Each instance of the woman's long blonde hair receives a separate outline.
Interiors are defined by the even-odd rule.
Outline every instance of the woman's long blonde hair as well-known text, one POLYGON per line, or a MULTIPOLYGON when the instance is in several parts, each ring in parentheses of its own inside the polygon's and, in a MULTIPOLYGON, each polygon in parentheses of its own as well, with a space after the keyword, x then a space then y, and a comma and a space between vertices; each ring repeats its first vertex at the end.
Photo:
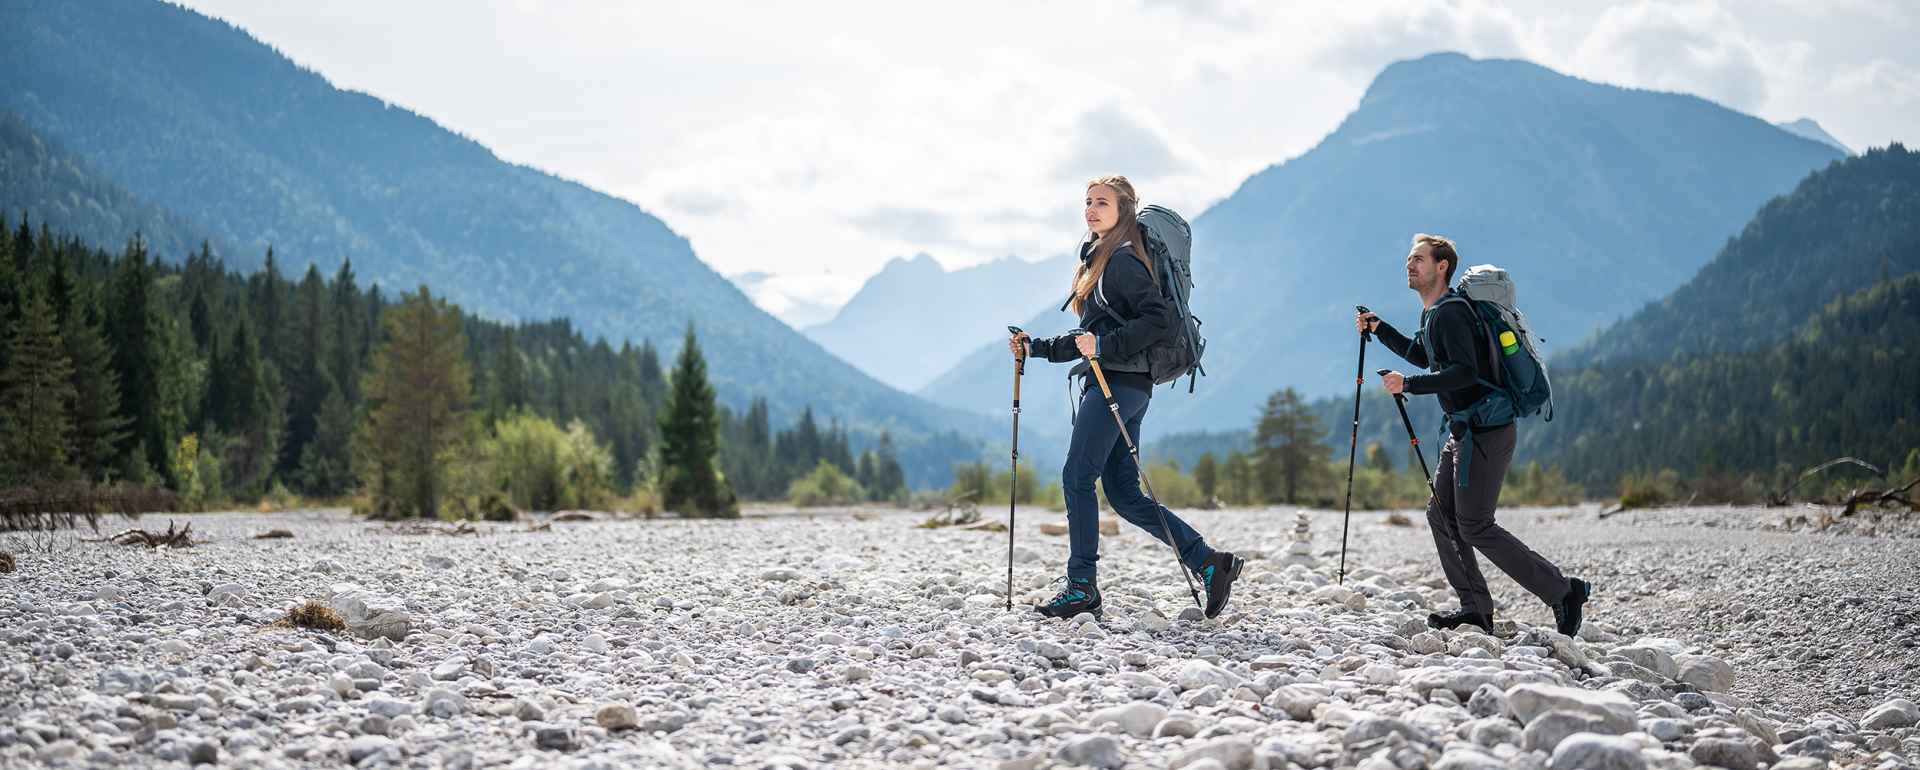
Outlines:
POLYGON ((1138 220, 1139 199, 1132 185, 1123 175, 1109 175, 1090 180, 1085 187, 1106 186, 1116 191, 1119 197, 1117 204, 1119 216, 1115 226, 1096 241, 1092 258, 1077 266, 1072 283, 1071 304, 1074 314, 1082 313, 1087 298, 1091 295, 1108 264, 1114 251, 1123 243, 1130 241, 1134 244, 1134 252, 1152 275, 1152 265, 1146 254, 1146 246, 1138 220))

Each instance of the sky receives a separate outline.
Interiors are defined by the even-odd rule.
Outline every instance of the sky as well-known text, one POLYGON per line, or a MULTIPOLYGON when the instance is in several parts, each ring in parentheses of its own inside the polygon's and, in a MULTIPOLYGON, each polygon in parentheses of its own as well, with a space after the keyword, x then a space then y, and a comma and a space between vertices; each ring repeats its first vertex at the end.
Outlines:
POLYGON ((1106 172, 1127 174, 1146 199, 1195 216, 1263 168, 1303 153, 1336 127, 1384 65, 1436 51, 1528 59, 1588 80, 1692 93, 1775 122, 1811 117, 1854 150, 1912 139, 1920 114, 1920 4, 1895 0, 1692 2, 1283 2, 1212 0, 1156 3, 876 2, 767 3, 714 0, 651 3, 517 0, 332 0, 324 3, 186 0, 186 7, 232 22, 335 83, 408 107, 488 146, 507 161, 531 165, 634 202, 689 239, 698 255, 723 275, 753 274, 749 292, 763 307, 794 322, 842 303, 890 258, 926 252, 950 269, 1010 255, 1035 260, 1063 252, 1080 238, 1083 183, 1106 172))

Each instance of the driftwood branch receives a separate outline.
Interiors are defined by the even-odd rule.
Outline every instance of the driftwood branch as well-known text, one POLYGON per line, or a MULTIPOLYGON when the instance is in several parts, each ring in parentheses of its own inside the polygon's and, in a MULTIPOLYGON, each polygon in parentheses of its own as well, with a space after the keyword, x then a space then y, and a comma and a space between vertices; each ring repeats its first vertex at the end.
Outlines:
POLYGON ((1844 508, 1840 516, 1844 517, 1853 515, 1859 508, 1871 506, 1903 505, 1910 512, 1920 512, 1920 505, 1910 496, 1916 486, 1920 484, 1920 478, 1916 478, 1902 486, 1881 490, 1862 489, 1853 491, 1843 502, 1844 508))
POLYGON ((149 548, 167 547, 172 548, 190 547, 195 544, 190 534, 191 523, 177 530, 170 519, 169 525, 165 533, 156 533, 138 529, 129 529, 109 537, 87 540, 83 542, 108 542, 120 545, 143 545, 149 548))
POLYGON ((1776 507, 1788 505, 1790 501, 1790 495, 1805 480, 1834 466, 1842 464, 1853 464, 1867 469, 1883 479, 1887 473, 1878 467, 1854 457, 1847 456, 1833 459, 1804 470, 1787 488, 1773 495, 1769 500, 1769 504, 1776 507))

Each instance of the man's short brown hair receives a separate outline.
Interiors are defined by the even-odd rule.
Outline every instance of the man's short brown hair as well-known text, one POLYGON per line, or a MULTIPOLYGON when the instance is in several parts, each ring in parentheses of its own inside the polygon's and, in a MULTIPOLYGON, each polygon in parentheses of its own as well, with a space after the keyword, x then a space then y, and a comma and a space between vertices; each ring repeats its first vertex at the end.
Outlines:
POLYGON ((1417 248, 1422 245, 1430 246, 1432 258, 1436 261, 1445 260, 1448 264, 1445 275, 1445 284, 1450 286, 1453 281, 1453 276, 1458 265, 1458 258, 1455 244, 1449 239, 1442 236, 1423 233, 1418 233, 1413 236, 1413 248, 1417 248))

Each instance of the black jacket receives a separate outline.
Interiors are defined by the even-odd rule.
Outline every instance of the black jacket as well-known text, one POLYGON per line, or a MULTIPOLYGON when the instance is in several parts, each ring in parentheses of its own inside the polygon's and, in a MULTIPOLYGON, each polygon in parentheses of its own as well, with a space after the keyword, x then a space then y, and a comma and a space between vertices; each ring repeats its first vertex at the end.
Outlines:
POLYGON ((1428 369, 1432 374, 1405 377, 1405 389, 1408 394, 1436 394, 1443 409, 1448 412, 1463 411, 1487 395, 1488 388, 1478 383, 1479 379, 1495 380, 1490 374, 1493 364, 1490 350, 1479 323, 1466 303, 1448 302, 1422 312, 1422 322, 1429 331, 1420 342, 1411 340, 1382 320, 1374 334, 1392 351, 1414 365, 1428 369))
MULTIPOLYGON (((1095 334, 1103 370, 1111 372, 1147 372, 1145 350, 1166 339, 1174 332, 1175 311, 1162 294, 1145 262, 1136 255, 1135 245, 1130 241, 1120 245, 1113 253, 1102 276, 1080 312, 1079 327, 1095 334)), ((1070 334, 1057 337, 1032 340, 1032 354, 1056 363, 1077 360, 1080 356, 1070 334)), ((1084 262, 1092 258, 1092 243, 1083 244, 1081 258, 1084 262)))

